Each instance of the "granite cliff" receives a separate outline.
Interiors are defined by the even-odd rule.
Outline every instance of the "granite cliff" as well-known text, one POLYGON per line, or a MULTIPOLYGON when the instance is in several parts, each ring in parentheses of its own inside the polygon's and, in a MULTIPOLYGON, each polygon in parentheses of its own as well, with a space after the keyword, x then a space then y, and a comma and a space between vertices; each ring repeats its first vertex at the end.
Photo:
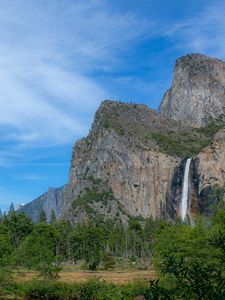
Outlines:
MULTIPOLYGON (((159 151, 159 147, 156 140, 152 136, 152 134, 174 132, 177 130, 176 123, 162 118, 155 112, 143 105, 138 105, 128 104, 110 101, 105 101, 98 110, 90 133, 88 137, 77 142, 74 147, 67 191, 67 195, 63 204, 63 216, 73 218, 73 210, 69 210, 71 199, 75 199, 74 204, 81 193, 85 194, 86 189, 90 190, 103 188, 111 191, 119 208, 111 212, 114 218, 119 211, 124 215, 141 216, 145 218, 152 216, 155 218, 163 216, 165 209, 165 204, 166 194, 172 178, 175 168, 179 166, 181 159, 177 156, 168 155, 159 151)), ((98 202, 94 197, 91 202, 98 202)), ((110 204, 108 210, 110 211, 112 204, 110 204)), ((95 208, 92 203, 92 208, 95 208)), ((104 208, 104 203, 101 203, 104 208)))
POLYGON ((194 157, 193 161, 191 179, 191 185, 190 190, 192 193, 190 196, 190 212, 193 214, 200 213, 207 214, 205 215, 211 214, 212 208, 213 210, 213 205, 217 204, 219 200, 223 199, 225 202, 225 128, 221 128, 215 135, 211 144, 204 148, 198 155, 194 157))
POLYGON ((88 136, 76 142, 73 151, 68 184, 57 193, 53 192, 48 196, 49 192, 22 208, 33 219, 37 220, 38 207, 44 209, 50 219, 50 211, 54 210, 58 218, 67 219, 74 224, 99 216, 103 218, 117 218, 125 222, 131 216, 146 218, 150 217, 174 220, 180 213, 184 170, 187 157, 192 157, 189 178, 189 216, 193 216, 199 213, 210 214, 212 206, 223 196, 225 183, 225 133, 224 120, 225 98, 225 63, 221 61, 197 54, 184 56, 176 61, 172 88, 165 94, 158 113, 143 105, 129 104, 113 101, 104 101, 96 113, 92 127, 88 136))
POLYGON ((192 54, 181 57, 176 61, 172 86, 165 94, 159 109, 160 114, 174 120, 184 122, 189 125, 199 127, 207 125, 212 119, 225 118, 225 62, 220 60, 199 54, 192 54))
POLYGON ((49 188, 48 191, 36 199, 22 206, 18 209, 18 212, 23 212, 31 218, 34 222, 38 222, 39 220, 40 213, 43 209, 44 210, 46 214, 48 223, 50 221, 51 213, 54 212, 56 219, 60 219, 61 217, 61 208, 62 204, 63 194, 65 190, 65 186, 64 186, 60 188, 49 188))

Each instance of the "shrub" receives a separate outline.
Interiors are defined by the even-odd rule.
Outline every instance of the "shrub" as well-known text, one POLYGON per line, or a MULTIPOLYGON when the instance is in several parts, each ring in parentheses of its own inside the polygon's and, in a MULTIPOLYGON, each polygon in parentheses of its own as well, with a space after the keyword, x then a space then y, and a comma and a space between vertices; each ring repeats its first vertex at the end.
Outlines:
POLYGON ((76 300, 80 299, 77 290, 77 286, 75 285, 67 284, 63 284, 58 282, 46 281, 38 280, 34 280, 32 281, 24 284, 21 288, 26 300, 44 299, 49 300, 76 300))
POLYGON ((79 292, 80 300, 112 300, 127 299, 122 296, 122 288, 119 286, 112 283, 100 282, 100 280, 98 279, 92 279, 80 285, 79 290, 79 292))
POLYGON ((17 284, 14 282, 11 270, 10 270, 6 267, 2 268, 0 268, 0 297, 4 295, 15 295, 17 288, 17 284))

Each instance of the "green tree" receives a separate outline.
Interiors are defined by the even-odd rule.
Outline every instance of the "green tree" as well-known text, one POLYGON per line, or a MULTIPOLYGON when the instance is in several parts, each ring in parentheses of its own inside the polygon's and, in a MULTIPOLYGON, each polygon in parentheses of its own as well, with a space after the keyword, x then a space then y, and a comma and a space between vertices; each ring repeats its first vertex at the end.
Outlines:
POLYGON ((115 259, 113 255, 111 254, 113 253, 105 252, 102 257, 102 264, 104 269, 106 270, 111 269, 115 267, 115 259))
POLYGON ((11 256, 13 252, 13 246, 11 242, 10 235, 6 233, 4 234, 1 233, 0 236, 0 265, 1 267, 5 267, 11 264, 11 256))
POLYGON ((130 254, 133 258, 136 257, 143 257, 144 253, 144 234, 142 226, 139 220, 135 218, 131 218, 129 221, 128 228, 129 244, 130 254))
POLYGON ((10 213, 14 213, 15 212, 14 205, 12 202, 10 205, 9 212, 9 216, 10 214, 10 213))
POLYGON ((216 299, 223 299, 225 291, 225 285, 224 268, 220 266, 216 267, 212 265, 211 266, 203 260, 195 258, 194 260, 191 260, 183 258, 177 259, 172 254, 165 257, 162 269, 162 273, 172 275, 175 277, 175 288, 177 297, 183 299, 216 299))
POLYGON ((47 217, 45 211, 42 209, 40 212, 39 217, 39 222, 42 223, 40 222, 47 223, 47 217))
POLYGON ((102 254, 104 250, 105 242, 107 238, 105 234, 104 226, 101 226, 102 224, 94 222, 95 221, 91 221, 87 224, 84 224, 76 227, 76 229, 71 233, 70 238, 70 242, 74 253, 76 258, 84 258, 86 261, 89 268, 93 270, 97 268, 101 262, 102 254))
POLYGON ((12 272, 15 266, 14 251, 13 247, 9 233, 3 227, 1 223, 0 226, 0 295, 2 290, 4 291, 7 287, 12 281, 12 272))
POLYGON ((154 261, 160 264, 163 258, 172 253, 175 258, 180 258, 185 257, 190 259, 194 259, 196 257, 208 260, 208 261, 213 260, 212 250, 208 239, 211 234, 211 230, 208 226, 207 222, 203 219, 199 219, 199 221, 196 221, 196 225, 193 227, 187 224, 178 223, 174 225, 161 221, 154 235, 154 244, 153 248, 154 252, 154 261))
POLYGON ((19 246, 19 245, 26 236, 31 232, 33 228, 33 224, 32 222, 23 212, 18 214, 17 215, 15 211, 11 211, 8 215, 3 216, 0 228, 0 233, 9 234, 10 238, 12 244, 15 248, 19 246))
POLYGON ((56 221, 56 217, 55 212, 53 209, 51 212, 50 221, 51 225, 52 224, 56 221))
POLYGON ((1 208, 0 211, 0 225, 3 219, 3 214, 1 208))
POLYGON ((55 253, 56 251, 56 255, 61 257, 65 260, 73 261, 73 255, 71 247, 70 238, 71 231, 73 230, 72 226, 71 225, 68 221, 65 221, 61 220, 63 221, 54 222, 52 225, 53 228, 56 235, 57 235, 56 248, 55 253))
POLYGON ((29 268, 34 268, 40 271, 41 275, 45 275, 51 279, 54 277, 53 274, 54 272, 58 273, 61 267, 61 261, 60 257, 56 253, 56 248, 58 237, 57 233, 53 226, 47 224, 42 222, 35 226, 31 234, 27 237, 23 243, 20 248, 20 255, 22 262, 23 260, 23 265, 29 268))

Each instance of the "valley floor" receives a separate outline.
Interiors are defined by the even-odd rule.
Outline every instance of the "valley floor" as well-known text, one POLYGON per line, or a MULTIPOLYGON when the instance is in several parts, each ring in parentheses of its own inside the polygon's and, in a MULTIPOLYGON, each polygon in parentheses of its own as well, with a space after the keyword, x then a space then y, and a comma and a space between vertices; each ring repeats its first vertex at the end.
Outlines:
MULTIPOLYGON (((98 278, 107 282, 122 284, 128 283, 133 281, 142 279, 149 280, 153 280, 157 278, 157 273, 153 270, 138 270, 108 271, 81 271, 78 270, 74 271, 62 271, 60 274, 60 281, 69 283, 82 282, 86 281, 93 278, 98 278)), ((36 277, 37 273, 32 271, 20 271, 16 276, 18 282, 22 282, 31 280, 32 278, 36 277)))

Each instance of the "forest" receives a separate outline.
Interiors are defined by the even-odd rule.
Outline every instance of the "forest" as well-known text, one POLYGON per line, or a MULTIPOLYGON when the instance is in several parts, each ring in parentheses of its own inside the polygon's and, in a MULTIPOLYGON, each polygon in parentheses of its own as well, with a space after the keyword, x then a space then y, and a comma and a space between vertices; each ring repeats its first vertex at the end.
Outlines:
POLYGON ((8 214, 1 214, 0 221, 0 291, 1 299, 106 299, 206 299, 224 299, 225 291, 225 206, 222 202, 214 209, 211 217, 197 217, 194 226, 180 220, 172 223, 161 220, 157 221, 150 219, 130 218, 128 224, 123 224, 117 220, 104 220, 99 217, 74 227, 65 221, 57 221, 53 212, 49 225, 46 221, 46 214, 41 211, 39 223, 35 224, 23 213, 16 213, 12 206, 8 214), (118 285, 101 281, 97 278, 83 283, 63 283, 58 281, 59 275, 66 264, 75 265, 80 262, 82 269, 91 270, 111 270, 129 267, 135 269, 147 269, 154 265, 157 275, 157 279, 150 281, 143 280, 124 285, 118 285), (36 271, 37 276, 29 282, 20 282, 15 278, 20 269, 36 271))

